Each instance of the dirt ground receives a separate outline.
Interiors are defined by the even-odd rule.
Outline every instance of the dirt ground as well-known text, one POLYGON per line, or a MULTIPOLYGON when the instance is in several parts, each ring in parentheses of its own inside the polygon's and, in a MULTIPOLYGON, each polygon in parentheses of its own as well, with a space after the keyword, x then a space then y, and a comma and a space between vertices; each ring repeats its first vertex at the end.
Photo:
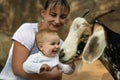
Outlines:
POLYGON ((77 74, 76 72, 71 75, 65 75, 64 73, 63 78, 63 80, 114 80, 110 74, 98 59, 97 61, 91 64, 84 64, 82 68, 81 73, 77 74))

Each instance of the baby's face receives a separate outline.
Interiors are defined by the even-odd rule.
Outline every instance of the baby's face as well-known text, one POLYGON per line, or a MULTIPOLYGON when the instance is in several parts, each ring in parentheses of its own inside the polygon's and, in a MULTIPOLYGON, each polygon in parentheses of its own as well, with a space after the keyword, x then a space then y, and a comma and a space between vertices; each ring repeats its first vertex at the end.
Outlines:
POLYGON ((60 39, 58 35, 57 34, 54 34, 50 35, 44 35, 44 39, 45 39, 42 45, 41 50, 45 56, 46 55, 48 57, 55 57, 58 52, 59 52, 60 48, 60 39))

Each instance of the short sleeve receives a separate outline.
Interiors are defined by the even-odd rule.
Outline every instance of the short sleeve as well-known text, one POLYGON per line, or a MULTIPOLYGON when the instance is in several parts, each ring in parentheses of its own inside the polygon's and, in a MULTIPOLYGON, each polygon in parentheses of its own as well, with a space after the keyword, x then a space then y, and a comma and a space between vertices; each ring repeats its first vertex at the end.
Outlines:
MULTIPOLYGON (((33 25, 31 25, 30 23, 24 23, 23 25, 20 26, 20 28, 15 33, 12 38, 13 40, 15 40, 21 43, 22 45, 24 45, 27 49, 31 50, 32 47, 33 47, 35 41, 35 31, 33 27, 33 25)), ((35 26, 35 25, 34 26, 35 26)), ((37 25, 36 26, 37 26, 37 25)))

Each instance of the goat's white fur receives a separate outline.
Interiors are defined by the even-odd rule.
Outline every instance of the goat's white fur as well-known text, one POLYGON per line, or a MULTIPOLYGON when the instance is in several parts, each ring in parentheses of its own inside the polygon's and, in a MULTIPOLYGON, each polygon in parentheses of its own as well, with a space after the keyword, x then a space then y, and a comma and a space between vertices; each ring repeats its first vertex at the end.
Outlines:
POLYGON ((61 48, 62 49, 64 49, 65 57, 62 59, 66 61, 71 58, 76 54, 77 46, 75 46, 79 43, 79 39, 81 35, 85 29, 86 27, 85 28, 86 24, 88 24, 86 20, 83 18, 78 17, 78 18, 75 19, 72 24, 70 28, 69 34, 68 34, 67 38, 66 38, 64 43, 61 48))
MULTIPOLYGON (((77 71, 78 72, 80 72, 80 69, 82 66, 83 62, 92 63, 99 58, 102 54, 106 46, 105 33, 103 27, 99 25, 96 25, 96 28, 94 32, 93 30, 93 34, 89 37, 88 36, 88 40, 82 54, 82 60, 79 62, 82 62, 78 64, 78 62, 80 61, 76 62, 78 65, 77 68, 80 66, 79 70, 78 68, 77 71), (94 37, 98 38, 96 40, 96 44, 99 46, 93 46, 95 45, 90 46, 90 44, 93 42, 91 42, 94 37), (92 47, 93 47, 94 50, 93 50, 90 54, 89 48, 92 47), (98 54, 94 56, 93 54, 98 54), (98 50, 95 51, 95 49, 96 49, 98 50)), ((74 57, 76 55, 77 47, 81 39, 82 34, 86 32, 89 27, 90 29, 90 27, 86 25, 88 25, 87 21, 83 18, 78 17, 78 18, 75 19, 72 24, 70 28, 70 30, 66 39, 61 48, 63 51, 64 54, 65 52, 65 56, 60 59, 63 61, 68 61, 74 57)), ((81 56, 80 57, 81 59, 81 56)))

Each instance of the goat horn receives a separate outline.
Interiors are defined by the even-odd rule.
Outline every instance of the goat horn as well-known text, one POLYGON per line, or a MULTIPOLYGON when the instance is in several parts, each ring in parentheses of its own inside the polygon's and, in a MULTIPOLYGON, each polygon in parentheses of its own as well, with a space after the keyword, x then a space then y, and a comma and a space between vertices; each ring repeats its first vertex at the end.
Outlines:
POLYGON ((116 10, 112 10, 108 11, 102 14, 98 15, 95 19, 95 20, 100 18, 106 15, 115 11, 116 10))
POLYGON ((102 17, 106 15, 115 11, 116 10, 111 9, 113 10, 110 10, 106 12, 105 12, 102 14, 97 15, 93 20, 92 19, 90 23, 92 23, 96 20, 97 20, 102 17))
POLYGON ((84 9, 86 10, 82 13, 81 17, 85 17, 89 12, 89 9, 84 9))

